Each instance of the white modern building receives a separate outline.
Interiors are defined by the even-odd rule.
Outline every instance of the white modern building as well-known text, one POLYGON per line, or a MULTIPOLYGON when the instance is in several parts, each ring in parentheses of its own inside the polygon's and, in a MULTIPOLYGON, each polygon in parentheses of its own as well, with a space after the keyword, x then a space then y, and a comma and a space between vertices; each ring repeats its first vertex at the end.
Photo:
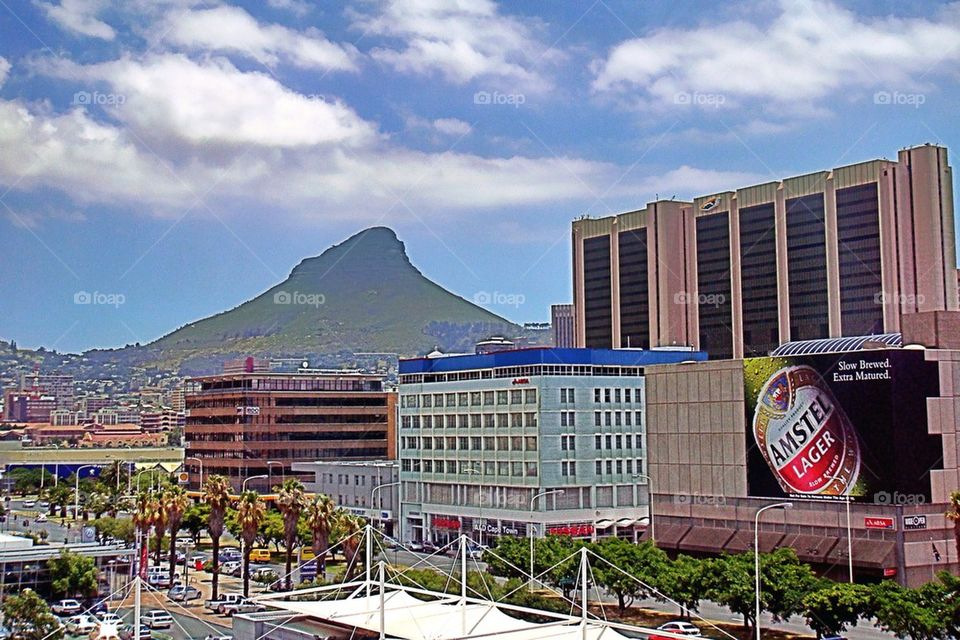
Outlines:
POLYGON ((684 350, 544 349, 400 360, 400 426, 398 434, 401 490, 401 535, 404 540, 444 544, 464 533, 483 545, 500 535, 541 536, 551 533, 581 537, 616 535, 636 539, 648 523, 644 383, 644 366, 704 360, 706 354, 684 350))

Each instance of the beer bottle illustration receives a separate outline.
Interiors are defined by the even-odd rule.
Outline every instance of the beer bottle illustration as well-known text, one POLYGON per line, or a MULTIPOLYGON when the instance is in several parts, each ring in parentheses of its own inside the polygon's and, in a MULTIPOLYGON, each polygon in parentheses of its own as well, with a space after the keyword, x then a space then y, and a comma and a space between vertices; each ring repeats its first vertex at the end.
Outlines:
POLYGON ((857 435, 848 417, 816 370, 806 365, 782 367, 768 379, 758 394, 753 422, 753 433, 758 446, 784 492, 817 496, 838 496, 851 494, 860 472, 861 458, 857 435))

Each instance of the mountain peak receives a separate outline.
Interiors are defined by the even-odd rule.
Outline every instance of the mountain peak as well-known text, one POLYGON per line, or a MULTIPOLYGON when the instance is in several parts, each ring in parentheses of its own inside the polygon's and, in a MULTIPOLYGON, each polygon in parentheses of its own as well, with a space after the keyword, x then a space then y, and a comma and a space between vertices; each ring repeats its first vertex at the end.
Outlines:
POLYGON ((314 275, 322 277, 335 271, 350 274, 354 277, 360 274, 388 271, 399 268, 415 270, 406 253, 404 244, 397 236, 394 230, 383 226, 375 226, 361 231, 328 249, 318 256, 304 259, 291 271, 290 278, 314 275))

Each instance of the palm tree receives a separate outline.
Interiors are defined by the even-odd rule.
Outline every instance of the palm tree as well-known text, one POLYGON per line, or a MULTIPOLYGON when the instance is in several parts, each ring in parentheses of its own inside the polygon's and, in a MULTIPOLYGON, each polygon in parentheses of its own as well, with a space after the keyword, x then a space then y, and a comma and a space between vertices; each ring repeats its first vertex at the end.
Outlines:
MULTIPOLYGON (((149 533, 154 521, 155 510, 153 497, 148 492, 141 492, 136 496, 134 505, 133 516, 133 522, 139 535, 140 543, 149 545, 149 533)), ((139 556, 136 561, 140 562, 139 556)))
POLYGON ((181 528, 185 513, 191 502, 184 489, 178 486, 172 486, 164 492, 161 499, 164 510, 166 514, 168 530, 170 534, 169 553, 169 561, 170 581, 173 585, 176 563, 176 538, 181 528))
POLYGON ((210 475, 203 487, 203 501, 210 506, 210 512, 207 529, 212 541, 213 566, 212 585, 212 599, 217 600, 219 592, 219 557, 220 539, 224 531, 224 524, 226 511, 231 501, 230 495, 231 487, 229 480, 225 477, 220 475, 210 475))
POLYGON ((339 510, 338 522, 337 523, 343 537, 343 550, 347 563, 347 571, 344 579, 348 582, 355 576, 359 568, 357 560, 359 555, 360 544, 362 536, 357 534, 366 526, 366 521, 362 518, 344 510, 339 510))
POLYGON ((156 495, 152 500, 152 504, 154 512, 153 519, 154 530, 156 537, 155 565, 160 567, 162 555, 162 548, 163 538, 166 532, 168 519, 162 493, 156 495))
POLYGON ((286 566, 285 583, 288 590, 292 588, 291 574, 292 570, 292 553, 296 541, 297 531, 300 515, 306 505, 306 495, 302 483, 295 479, 287 479, 282 486, 276 487, 278 495, 276 505, 283 516, 284 533, 286 553, 286 566))
POLYGON ((317 566, 317 575, 322 578, 325 574, 325 566, 330 534, 334 523, 337 508, 334 502, 328 495, 320 494, 307 506, 307 522, 312 534, 312 548, 317 566))
POLYGON ((71 488, 65 484, 61 485, 59 484, 49 490, 48 498, 51 508, 51 515, 53 515, 54 509, 59 508, 61 518, 67 518, 67 506, 72 503, 73 496, 73 492, 71 488))
POLYGON ((261 524, 265 518, 266 514, 265 504, 258 494, 252 491, 245 491, 240 495, 237 506, 236 519, 241 531, 241 538, 243 542, 243 594, 246 598, 249 594, 250 560, 251 550, 261 524))
POLYGON ((953 530, 958 557, 960 557, 960 491, 954 491, 950 494, 949 505, 949 509, 945 514, 946 518, 953 522, 953 530))

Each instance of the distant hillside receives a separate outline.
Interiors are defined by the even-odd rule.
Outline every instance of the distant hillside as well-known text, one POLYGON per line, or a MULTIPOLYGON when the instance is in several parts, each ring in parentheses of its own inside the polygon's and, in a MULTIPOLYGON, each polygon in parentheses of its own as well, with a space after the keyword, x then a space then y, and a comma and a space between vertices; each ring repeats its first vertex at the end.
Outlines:
MULTIPOLYGON (((520 335, 522 328, 446 290, 423 276, 410 262, 403 244, 390 228, 374 227, 363 231, 296 266, 287 279, 258 296, 233 309, 190 324, 136 350, 139 360, 163 367, 195 369, 197 365, 237 355, 300 356, 307 354, 345 354, 358 351, 396 353, 406 356, 426 353, 438 346, 443 351, 470 351, 475 341, 493 334, 520 335)), ((127 349, 97 353, 108 357, 127 349)))

